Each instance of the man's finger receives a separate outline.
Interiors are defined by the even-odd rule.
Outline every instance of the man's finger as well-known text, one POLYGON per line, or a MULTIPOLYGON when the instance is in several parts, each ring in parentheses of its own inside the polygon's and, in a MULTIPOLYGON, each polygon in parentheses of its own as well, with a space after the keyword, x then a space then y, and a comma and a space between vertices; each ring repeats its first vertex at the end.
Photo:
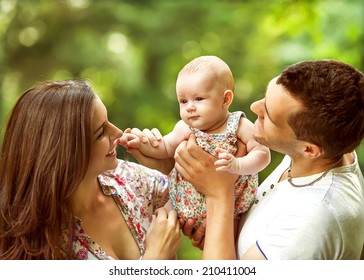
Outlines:
POLYGON ((192 234, 195 222, 193 219, 187 219, 184 224, 183 228, 182 229, 184 235, 189 238, 192 238, 192 234))
POLYGON ((195 241, 193 242, 199 244, 201 242, 205 235, 206 229, 206 221, 202 223, 195 231, 192 236, 192 240, 195 241))

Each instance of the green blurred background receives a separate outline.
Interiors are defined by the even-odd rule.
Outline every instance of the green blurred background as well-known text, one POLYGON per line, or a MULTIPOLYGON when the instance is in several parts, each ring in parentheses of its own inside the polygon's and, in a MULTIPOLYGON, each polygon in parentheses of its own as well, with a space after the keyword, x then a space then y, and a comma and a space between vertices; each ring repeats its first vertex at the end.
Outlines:
MULTIPOLYGON (((301 60, 330 58, 344 61, 364 71, 364 0, 275 0, 215 1, 119 0, 59 0, 0 0, 0 118, 1 136, 8 113, 21 93, 35 83, 47 80, 55 80, 71 78, 82 78, 90 80, 108 109, 109 119, 122 129, 129 127, 149 128, 158 127, 163 134, 169 132, 179 117, 175 93, 175 82, 177 73, 188 61, 197 56, 211 54, 219 56, 229 64, 234 75, 236 84, 235 97, 231 110, 243 110, 252 121, 256 119, 248 107, 255 100, 263 97, 269 80, 280 73, 286 66, 301 60)), ((189 240, 184 239, 179 252, 179 259, 201 259, 201 252, 191 247, 189 240)), ((260 174, 260 180, 264 179, 283 157, 273 152, 271 165, 260 174)), ((364 167, 364 143, 356 150, 364 167)), ((133 160, 122 149, 118 155, 133 160)))

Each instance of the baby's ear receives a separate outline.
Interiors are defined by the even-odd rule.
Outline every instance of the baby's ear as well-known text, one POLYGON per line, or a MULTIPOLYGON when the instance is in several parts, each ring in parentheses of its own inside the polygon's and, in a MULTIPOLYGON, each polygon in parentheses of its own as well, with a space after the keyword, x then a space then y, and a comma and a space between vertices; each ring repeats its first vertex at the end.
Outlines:
POLYGON ((233 100, 234 95, 232 91, 230 90, 225 90, 224 95, 223 93, 224 99, 223 105, 227 106, 228 107, 230 106, 233 100))

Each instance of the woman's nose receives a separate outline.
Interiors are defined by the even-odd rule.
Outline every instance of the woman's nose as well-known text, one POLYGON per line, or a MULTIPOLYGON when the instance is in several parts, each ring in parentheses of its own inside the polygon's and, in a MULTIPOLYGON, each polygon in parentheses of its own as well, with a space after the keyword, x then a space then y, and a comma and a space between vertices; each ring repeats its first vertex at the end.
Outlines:
POLYGON ((119 128, 114 125, 113 124, 114 132, 112 135, 112 139, 115 140, 119 138, 123 135, 123 131, 119 129, 119 128))

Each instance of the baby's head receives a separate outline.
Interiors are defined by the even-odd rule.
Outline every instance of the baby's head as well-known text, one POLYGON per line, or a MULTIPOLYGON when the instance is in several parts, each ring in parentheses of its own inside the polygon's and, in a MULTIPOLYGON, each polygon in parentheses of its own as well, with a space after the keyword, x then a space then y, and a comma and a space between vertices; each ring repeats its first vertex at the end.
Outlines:
POLYGON ((232 73, 228 65, 221 59, 215 56, 202 56, 194 59, 182 68, 178 75, 176 86, 176 92, 180 107, 180 117, 189 125, 203 131, 208 131, 215 128, 221 122, 226 121, 228 110, 233 98, 234 85, 234 81, 232 73))
POLYGON ((219 87, 223 90, 230 90, 234 93, 234 81, 232 73, 228 65, 220 58, 216 56, 201 56, 194 59, 184 66, 179 73, 177 82, 182 76, 187 75, 192 75, 197 74, 206 82, 212 87, 219 87))

